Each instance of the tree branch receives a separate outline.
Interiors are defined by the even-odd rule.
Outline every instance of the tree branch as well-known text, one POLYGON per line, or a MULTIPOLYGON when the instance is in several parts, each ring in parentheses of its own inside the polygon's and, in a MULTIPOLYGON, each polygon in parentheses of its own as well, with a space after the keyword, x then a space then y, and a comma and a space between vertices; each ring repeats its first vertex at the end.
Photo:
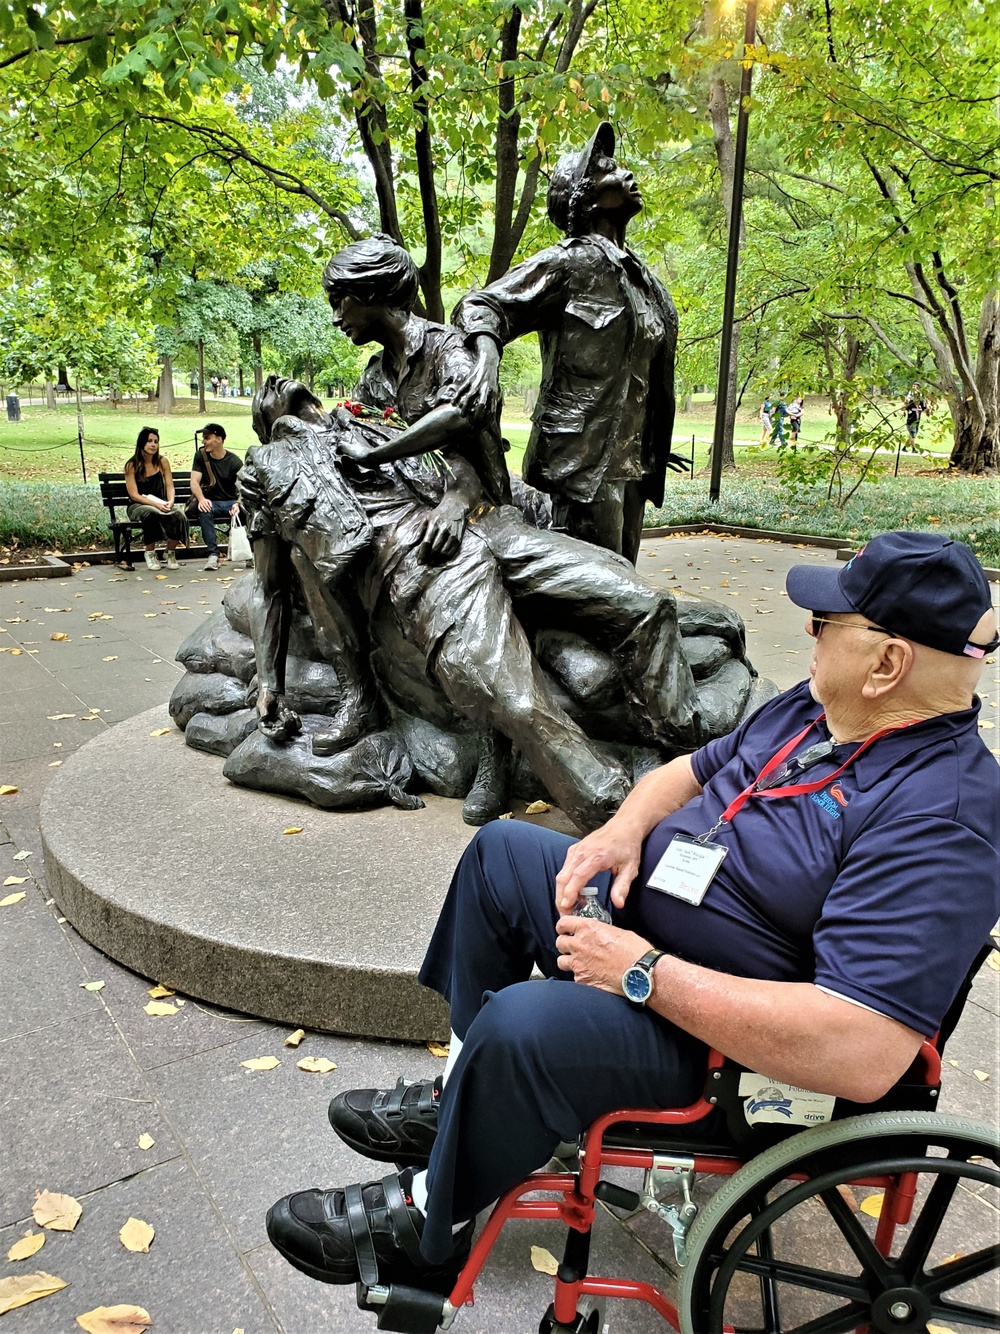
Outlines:
POLYGON ((445 321, 441 291, 442 238, 433 163, 429 109, 426 88, 428 77, 423 57, 425 45, 422 0, 404 0, 404 16, 414 109, 417 119, 414 135, 414 145, 426 243, 425 259, 419 273, 428 317, 438 322, 445 321))

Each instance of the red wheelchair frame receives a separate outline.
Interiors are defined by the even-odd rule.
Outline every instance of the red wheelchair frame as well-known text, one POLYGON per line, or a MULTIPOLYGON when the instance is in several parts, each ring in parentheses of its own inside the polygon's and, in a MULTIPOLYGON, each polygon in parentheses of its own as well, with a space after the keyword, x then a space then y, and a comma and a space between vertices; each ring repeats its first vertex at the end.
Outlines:
MULTIPOLYGON (((632 1109, 608 1113, 593 1123, 584 1136, 579 1174, 537 1172, 499 1199, 450 1295, 450 1305, 458 1309, 473 1299, 473 1286, 504 1224, 510 1219, 559 1220, 575 1233, 587 1235, 593 1225, 601 1172, 606 1166, 651 1170, 656 1155, 652 1149, 609 1146, 603 1140, 615 1125, 640 1123, 649 1127, 689 1126, 711 1115, 716 1107, 705 1094, 685 1108, 656 1111, 632 1109), (527 1200, 522 1197, 539 1192, 559 1193, 559 1200, 527 1200)), ((654 1285, 630 1280, 586 1276, 574 1279, 569 1276, 574 1259, 571 1233, 567 1255, 556 1277, 552 1314, 555 1321, 570 1326, 576 1317, 581 1297, 640 1299, 652 1307, 677 1331, 680 1327, 677 1308, 654 1285)), ((882 1255, 889 1255, 897 1227, 908 1223, 915 1196, 915 1179, 911 1173, 898 1178, 872 1177, 853 1181, 855 1185, 883 1188, 886 1193, 875 1237, 875 1247, 882 1255)), ((735 1156, 707 1156, 692 1154, 695 1172, 729 1177, 742 1167, 746 1160, 735 1156)), ((939 1087, 941 1062, 935 1046, 925 1040, 915 1063, 929 1089, 939 1087)), ((725 1066, 725 1058, 713 1050, 708 1061, 708 1077, 725 1066)), ((803 1174, 795 1174, 791 1179, 804 1180, 803 1174)))

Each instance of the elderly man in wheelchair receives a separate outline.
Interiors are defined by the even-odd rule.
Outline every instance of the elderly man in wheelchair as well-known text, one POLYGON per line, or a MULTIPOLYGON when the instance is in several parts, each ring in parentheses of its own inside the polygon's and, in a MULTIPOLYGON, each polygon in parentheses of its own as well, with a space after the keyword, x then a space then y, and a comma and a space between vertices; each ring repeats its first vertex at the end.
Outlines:
POLYGON ((481 830, 460 860, 420 975, 450 1002, 453 1034, 442 1079, 339 1094, 329 1112, 335 1130, 354 1150, 400 1169, 361 1186, 297 1191, 268 1211, 269 1239, 292 1265, 324 1283, 358 1283, 358 1305, 378 1314, 378 1328, 412 1332, 449 1328, 508 1217, 562 1219, 569 1229, 553 1302, 539 1328, 601 1334, 606 1297, 641 1298, 687 1334, 732 1330, 826 1334, 862 1329, 907 1334, 940 1324, 1000 1330, 995 1297, 998 1248, 970 1249, 961 1209, 997 1186, 995 1132, 935 1112, 942 1040, 954 1025, 999 909, 1000 790, 997 765, 978 736, 976 687, 985 656, 999 645, 987 581, 969 548, 934 534, 883 533, 842 569, 798 566, 787 587, 815 641, 809 679, 767 703, 733 733, 644 777, 606 826, 577 842, 539 826, 497 821, 481 830), (588 1274, 589 1241, 596 1203, 657 1213, 671 1231, 681 1275, 679 1311, 652 1285, 588 1274), (596 884, 612 923, 572 914, 581 889, 596 884), (697 1171, 729 1177, 699 1214, 691 1191, 697 1171), (641 1192, 600 1179, 605 1166, 644 1168, 641 1192), (857 1210, 857 1195, 874 1186, 883 1190, 877 1222, 857 1210), (563 1141, 579 1141, 576 1156, 541 1172, 563 1141), (474 1248, 475 1217, 498 1201, 474 1248))

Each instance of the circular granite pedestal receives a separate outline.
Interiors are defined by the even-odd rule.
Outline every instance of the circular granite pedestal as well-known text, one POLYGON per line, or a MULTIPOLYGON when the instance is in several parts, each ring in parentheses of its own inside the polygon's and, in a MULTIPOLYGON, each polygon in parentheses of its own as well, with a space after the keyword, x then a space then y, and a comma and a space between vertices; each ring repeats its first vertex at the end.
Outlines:
POLYGON ((41 810, 41 830, 51 893, 72 925, 98 949, 141 974, 197 998, 283 1023, 354 1035, 420 1041, 448 1033, 447 1010, 441 999, 417 983, 417 972, 455 864, 474 831, 462 823, 460 802, 427 796, 425 809, 407 813, 390 807, 364 812, 328 812, 298 801, 233 786, 222 775, 222 759, 190 749, 162 706, 114 726, 66 759, 46 791, 41 810), (301 834, 285 835, 288 826, 302 826, 301 834))

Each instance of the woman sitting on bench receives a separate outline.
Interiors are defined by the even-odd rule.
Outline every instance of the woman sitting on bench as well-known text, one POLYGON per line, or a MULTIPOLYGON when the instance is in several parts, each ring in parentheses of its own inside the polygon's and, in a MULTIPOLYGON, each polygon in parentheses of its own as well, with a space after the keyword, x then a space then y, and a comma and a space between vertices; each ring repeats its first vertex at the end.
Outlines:
POLYGON ((138 434, 135 451, 124 467, 125 482, 131 503, 126 507, 129 520, 141 523, 143 535, 145 561, 148 568, 155 571, 162 567, 155 550, 159 542, 165 542, 167 569, 180 569, 175 554, 178 543, 186 540, 187 524, 183 510, 174 504, 175 489, 169 461, 159 453, 159 432, 153 428, 143 427, 138 434))

